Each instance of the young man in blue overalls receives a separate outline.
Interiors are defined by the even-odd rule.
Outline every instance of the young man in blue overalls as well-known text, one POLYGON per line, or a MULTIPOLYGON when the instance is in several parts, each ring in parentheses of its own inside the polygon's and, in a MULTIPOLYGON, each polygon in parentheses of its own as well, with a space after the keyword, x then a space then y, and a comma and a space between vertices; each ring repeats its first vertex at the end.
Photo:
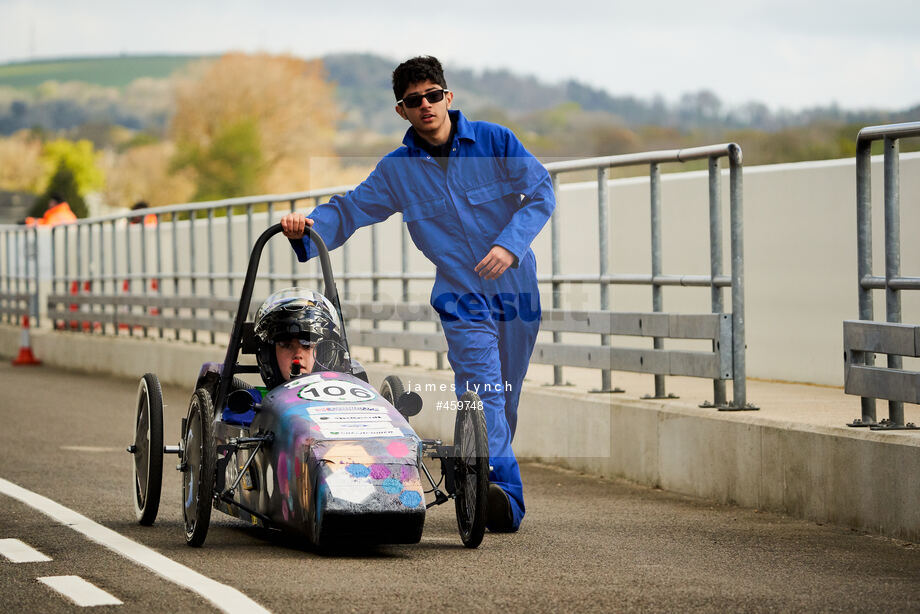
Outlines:
POLYGON ((311 242, 303 239, 306 226, 313 226, 331 250, 339 246, 359 228, 384 220, 400 211, 414 243, 437 267, 430 303, 438 311, 446 338, 458 396, 467 390, 479 391, 486 417, 490 453, 489 530, 500 532, 517 531, 525 510, 519 466, 511 449, 521 388, 539 328, 540 306, 535 260, 530 244, 550 217, 556 204, 549 173, 522 145, 508 128, 485 122, 470 122, 458 111, 449 110, 454 93, 448 91, 440 63, 434 57, 417 57, 402 63, 392 74, 397 113, 411 124, 400 147, 383 158, 368 178, 353 190, 315 208, 308 218, 298 213, 287 214, 280 223, 302 262, 313 255, 311 242))

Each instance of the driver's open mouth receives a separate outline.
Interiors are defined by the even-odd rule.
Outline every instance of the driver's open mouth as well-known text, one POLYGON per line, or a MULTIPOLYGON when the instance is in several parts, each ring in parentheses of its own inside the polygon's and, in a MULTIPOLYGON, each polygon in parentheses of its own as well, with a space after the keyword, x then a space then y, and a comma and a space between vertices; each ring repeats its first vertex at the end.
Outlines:
POLYGON ((435 115, 433 114, 423 114, 421 118, 422 120, 431 119, 435 117, 435 115))

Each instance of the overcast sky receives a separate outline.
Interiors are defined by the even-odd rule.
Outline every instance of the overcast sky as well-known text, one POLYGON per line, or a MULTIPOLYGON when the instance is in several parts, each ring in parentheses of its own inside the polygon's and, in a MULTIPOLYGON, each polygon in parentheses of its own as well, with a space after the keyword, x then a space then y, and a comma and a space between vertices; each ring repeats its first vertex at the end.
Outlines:
POLYGON ((616 94, 659 95, 672 102, 685 92, 709 88, 730 105, 756 99, 774 108, 797 108, 835 102, 845 108, 873 107, 899 109, 920 103, 920 0, 743 0, 732 2, 705 0, 562 0, 425 2, 249 0, 0 0, 0 62, 36 58, 133 53, 213 53, 231 50, 285 52, 308 58, 345 50, 373 52, 397 60, 420 54, 437 55, 446 65, 478 69, 507 68, 551 82, 572 77, 616 94))

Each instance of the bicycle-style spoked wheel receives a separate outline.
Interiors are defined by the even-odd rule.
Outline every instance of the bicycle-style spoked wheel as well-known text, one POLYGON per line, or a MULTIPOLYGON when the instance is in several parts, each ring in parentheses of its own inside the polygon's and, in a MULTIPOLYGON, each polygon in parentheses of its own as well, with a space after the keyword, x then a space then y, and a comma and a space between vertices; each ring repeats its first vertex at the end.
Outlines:
POLYGON ((129 450, 133 453, 133 496, 136 517, 139 524, 148 526, 153 524, 157 516, 160 499, 162 483, 164 450, 163 443, 163 407, 161 387, 155 374, 146 373, 139 382, 136 402, 134 442, 129 450))
POLYGON ((183 511, 186 541, 189 546, 198 547, 204 543, 209 526, 215 480, 216 449, 214 445, 211 421, 212 404, 210 394, 201 387, 192 396, 183 436, 182 457, 183 511))
POLYGON ((467 391, 461 396, 456 418, 454 440, 455 455, 454 459, 455 477, 455 502, 458 527, 462 542, 468 548, 477 548, 484 536, 487 513, 489 454, 485 416, 480 398, 473 391, 467 391))

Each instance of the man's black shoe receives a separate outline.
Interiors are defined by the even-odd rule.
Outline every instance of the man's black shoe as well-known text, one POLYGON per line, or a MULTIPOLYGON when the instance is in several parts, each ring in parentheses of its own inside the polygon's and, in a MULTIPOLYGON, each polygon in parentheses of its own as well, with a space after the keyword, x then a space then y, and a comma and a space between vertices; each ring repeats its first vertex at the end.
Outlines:
POLYGON ((487 528, 492 532, 514 532, 518 529, 513 526, 513 517, 510 499, 506 493, 496 484, 489 484, 487 507, 487 528))

